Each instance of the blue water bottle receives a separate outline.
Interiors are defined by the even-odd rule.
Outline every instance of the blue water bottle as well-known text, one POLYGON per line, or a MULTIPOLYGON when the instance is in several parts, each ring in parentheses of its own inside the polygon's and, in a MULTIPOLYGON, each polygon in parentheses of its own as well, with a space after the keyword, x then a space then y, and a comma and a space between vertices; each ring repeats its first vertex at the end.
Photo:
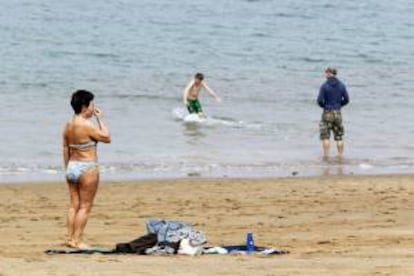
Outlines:
POLYGON ((248 234, 247 232, 246 243, 246 248, 247 254, 252 254, 254 252, 255 248, 254 242, 253 235, 250 231, 248 234))

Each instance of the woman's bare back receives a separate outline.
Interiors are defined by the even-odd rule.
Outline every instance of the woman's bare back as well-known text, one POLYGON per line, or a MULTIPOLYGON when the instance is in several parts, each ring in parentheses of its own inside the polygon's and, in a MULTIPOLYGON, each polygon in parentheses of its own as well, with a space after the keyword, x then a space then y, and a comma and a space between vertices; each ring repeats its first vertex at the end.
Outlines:
POLYGON ((83 118, 79 117, 75 117, 70 121, 66 125, 64 133, 66 146, 68 146, 70 151, 70 160, 77 160, 81 161, 86 160, 92 160, 96 161, 97 157, 96 152, 96 146, 94 146, 95 141, 90 137, 91 130, 94 126, 87 120, 83 118), (89 144, 92 146, 82 147, 82 145, 87 145, 89 144))

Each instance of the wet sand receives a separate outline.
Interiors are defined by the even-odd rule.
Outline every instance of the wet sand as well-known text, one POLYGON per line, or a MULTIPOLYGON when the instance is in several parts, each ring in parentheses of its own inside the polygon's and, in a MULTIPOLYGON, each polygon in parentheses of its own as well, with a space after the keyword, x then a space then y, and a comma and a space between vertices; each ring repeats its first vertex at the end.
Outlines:
POLYGON ((44 249, 62 247, 66 237, 65 218, 68 201, 66 186, 63 182, 42 184, 35 183, 0 185, 0 275, 330 275, 414 275, 414 176, 353 176, 348 177, 293 178, 285 179, 197 179, 101 183, 86 231, 85 241, 93 245, 112 247, 117 243, 131 240, 145 233, 145 220, 152 217, 190 221, 206 233, 211 245, 236 244, 243 243, 247 232, 252 230, 257 245, 282 248, 291 251, 289 255, 268 257, 250 256, 204 256, 194 257, 182 256, 164 257, 125 255, 44 255, 44 249))

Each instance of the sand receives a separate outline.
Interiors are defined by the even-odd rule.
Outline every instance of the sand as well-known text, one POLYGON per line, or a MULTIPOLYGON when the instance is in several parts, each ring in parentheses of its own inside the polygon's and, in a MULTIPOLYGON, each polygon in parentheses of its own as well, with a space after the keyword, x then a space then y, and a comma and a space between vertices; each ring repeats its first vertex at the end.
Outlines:
POLYGON ((243 243, 247 231, 252 231, 257 245, 276 247, 290 250, 290 255, 268 257, 252 256, 171 256, 167 257, 124 255, 47 255, 42 252, 49 248, 62 247, 66 235, 65 220, 68 198, 65 183, 35 183, 0 185, 0 275, 7 275, 414 275, 414 176, 350 176, 338 177, 272 179, 197 179, 101 183, 86 231, 85 241, 94 245, 113 247, 116 243, 129 241, 145 233, 145 220, 151 217, 191 221, 206 233, 211 245, 235 244, 243 243))

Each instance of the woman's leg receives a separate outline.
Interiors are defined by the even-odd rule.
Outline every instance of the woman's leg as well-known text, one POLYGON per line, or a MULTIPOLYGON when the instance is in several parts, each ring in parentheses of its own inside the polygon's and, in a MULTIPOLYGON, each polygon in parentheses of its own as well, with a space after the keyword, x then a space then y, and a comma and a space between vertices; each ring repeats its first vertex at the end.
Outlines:
POLYGON ((68 239, 68 245, 72 247, 76 247, 76 243, 74 239, 75 222, 75 218, 80 206, 79 191, 79 186, 76 184, 72 184, 69 182, 67 182, 69 192, 70 200, 70 205, 68 211, 67 217, 68 239))
POLYGON ((83 232, 86 225, 89 213, 92 207, 98 186, 99 180, 99 173, 97 169, 93 169, 84 173, 80 178, 79 183, 79 192, 80 204, 79 209, 76 215, 74 225, 74 238, 78 247, 85 247, 86 245, 82 244, 82 240, 81 242, 83 232))

